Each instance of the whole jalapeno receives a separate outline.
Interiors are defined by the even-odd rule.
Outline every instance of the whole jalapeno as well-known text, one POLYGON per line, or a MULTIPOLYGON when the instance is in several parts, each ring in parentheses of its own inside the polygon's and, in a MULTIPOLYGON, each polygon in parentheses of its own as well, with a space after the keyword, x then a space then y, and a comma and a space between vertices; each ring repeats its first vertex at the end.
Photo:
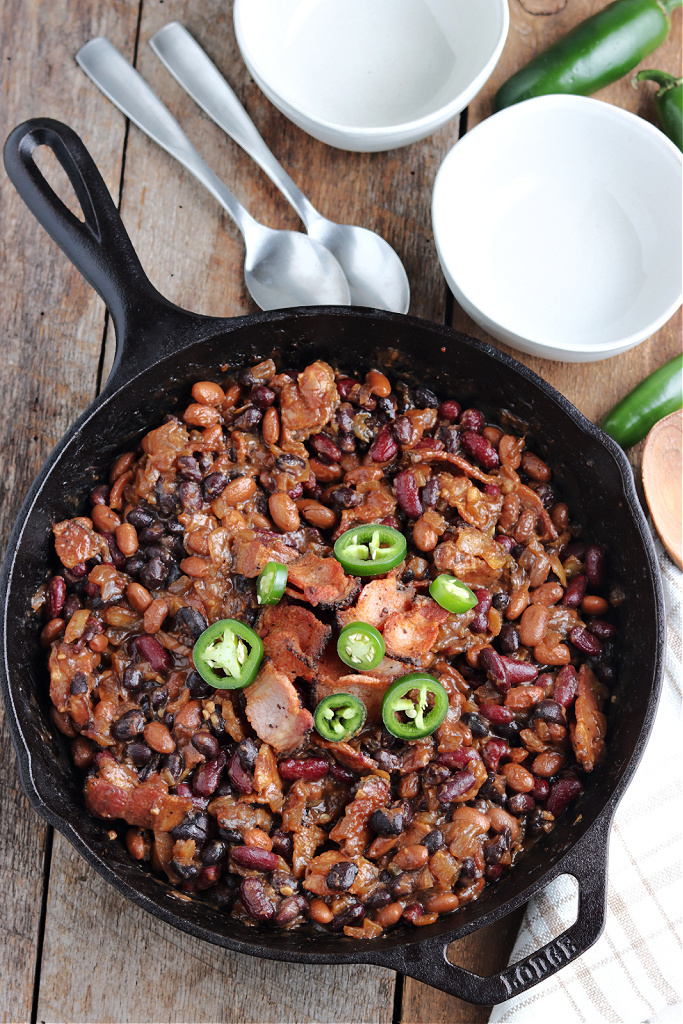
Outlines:
POLYGON ((683 354, 679 354, 648 376, 606 414, 599 426, 623 448, 632 447, 645 437, 654 424, 667 415, 683 407, 683 354))
POLYGON ((677 78, 666 72, 654 69, 645 69, 634 76, 633 84, 648 80, 656 82, 660 87, 655 95, 655 108, 659 125, 662 130, 674 143, 679 149, 683 150, 683 78, 677 78))
POLYGON ((494 99, 494 109, 498 111, 521 101, 542 95, 564 93, 588 96, 624 76, 666 39, 670 28, 669 16, 675 8, 683 5, 683 0, 616 0, 579 24, 571 31, 535 57, 502 85, 494 99))

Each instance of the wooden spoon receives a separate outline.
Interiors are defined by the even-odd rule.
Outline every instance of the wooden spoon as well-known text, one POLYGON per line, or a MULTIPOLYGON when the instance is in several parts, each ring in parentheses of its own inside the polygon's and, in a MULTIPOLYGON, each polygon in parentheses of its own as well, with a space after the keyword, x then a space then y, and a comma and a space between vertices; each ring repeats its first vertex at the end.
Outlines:
POLYGON ((683 409, 672 413, 656 423, 647 436, 643 450, 642 473, 644 491, 652 518, 665 548, 679 568, 683 569, 683 409))

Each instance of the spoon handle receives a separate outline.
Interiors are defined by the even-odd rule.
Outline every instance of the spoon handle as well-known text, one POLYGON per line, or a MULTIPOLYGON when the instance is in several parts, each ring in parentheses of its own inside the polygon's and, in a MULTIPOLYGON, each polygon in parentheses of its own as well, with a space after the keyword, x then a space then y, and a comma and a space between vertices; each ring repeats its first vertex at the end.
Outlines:
POLYGON ((195 101, 266 173, 289 201, 307 227, 314 221, 320 219, 320 215, 282 167, 267 146, 231 88, 202 48, 179 22, 171 22, 155 33, 150 42, 153 51, 183 88, 195 101))
POLYGON ((79 65, 104 94, 111 101, 135 124, 195 176, 217 200, 232 218, 244 236, 251 229, 258 227, 257 223, 199 155, 177 122, 142 77, 105 37, 97 37, 85 44, 77 54, 76 59, 79 65))

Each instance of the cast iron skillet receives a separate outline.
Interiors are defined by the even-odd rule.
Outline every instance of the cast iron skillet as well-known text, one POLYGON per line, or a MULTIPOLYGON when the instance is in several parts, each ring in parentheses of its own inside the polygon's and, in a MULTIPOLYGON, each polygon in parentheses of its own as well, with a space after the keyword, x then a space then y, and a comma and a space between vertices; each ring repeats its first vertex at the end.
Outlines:
POLYGON ((654 548, 636 496, 630 468, 621 450, 533 372, 487 345, 432 323, 386 312, 326 307, 291 309, 229 319, 203 317, 181 310, 162 297, 145 276, 108 191, 84 145, 71 129, 51 119, 35 119, 18 126, 7 139, 4 162, 11 180, 38 220, 103 298, 116 325, 117 357, 103 391, 53 451, 28 494, 12 533, 0 583, 2 609, 1 682, 23 787, 34 808, 72 843, 88 862, 124 895, 167 922, 205 940, 244 953, 290 962, 378 964, 397 970, 471 1002, 493 1004, 526 990, 584 952, 601 935, 605 912, 607 845, 612 816, 641 756, 652 724, 661 682, 664 635, 663 601, 654 548), (425 929, 402 928, 372 942, 243 927, 206 902, 184 901, 129 856, 120 842, 108 840, 106 827, 85 813, 81 778, 72 765, 66 742, 50 725, 46 657, 38 642, 40 623, 31 610, 31 598, 54 566, 51 525, 81 511, 92 485, 105 477, 112 460, 188 396, 190 382, 219 376, 222 363, 234 367, 270 356, 287 366, 302 366, 319 357, 355 372, 375 366, 475 404, 498 420, 501 408, 528 424, 534 444, 564 482, 566 499, 582 511, 588 529, 607 548, 611 575, 627 592, 621 618, 619 682, 610 718, 608 760, 588 781, 584 795, 549 836, 544 835, 513 872, 460 911, 425 929), (577 878, 580 894, 578 920, 558 938, 508 970, 485 979, 451 964, 446 955, 449 942, 500 919, 565 871, 577 878), (73 216, 49 186, 32 159, 38 145, 47 145, 62 164, 81 204, 85 223, 73 216))

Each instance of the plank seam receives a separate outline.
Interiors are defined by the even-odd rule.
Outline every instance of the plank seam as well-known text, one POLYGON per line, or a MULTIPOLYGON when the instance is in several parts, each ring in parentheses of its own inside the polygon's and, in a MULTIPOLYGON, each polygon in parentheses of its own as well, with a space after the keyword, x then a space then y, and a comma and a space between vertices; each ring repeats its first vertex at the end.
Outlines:
POLYGON ((41 905, 38 929, 31 1012, 30 1024, 37 1024, 43 949, 45 933, 51 866, 54 830, 51 825, 46 825, 46 831, 43 864, 43 885, 41 897, 41 905))

